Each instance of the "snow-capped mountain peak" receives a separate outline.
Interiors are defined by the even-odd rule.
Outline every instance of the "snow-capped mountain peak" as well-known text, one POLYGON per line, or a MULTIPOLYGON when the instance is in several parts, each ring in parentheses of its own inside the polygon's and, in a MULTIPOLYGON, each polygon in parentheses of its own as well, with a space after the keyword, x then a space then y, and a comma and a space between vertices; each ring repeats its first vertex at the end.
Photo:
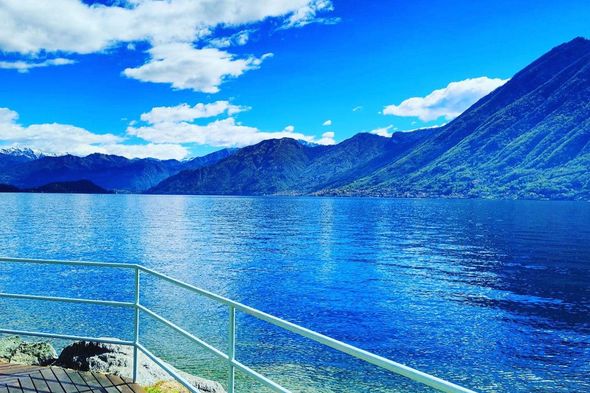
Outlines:
POLYGON ((0 148, 0 155, 10 156, 15 157, 26 159, 34 160, 46 156, 40 151, 35 149, 16 147, 7 147, 5 148, 0 148))

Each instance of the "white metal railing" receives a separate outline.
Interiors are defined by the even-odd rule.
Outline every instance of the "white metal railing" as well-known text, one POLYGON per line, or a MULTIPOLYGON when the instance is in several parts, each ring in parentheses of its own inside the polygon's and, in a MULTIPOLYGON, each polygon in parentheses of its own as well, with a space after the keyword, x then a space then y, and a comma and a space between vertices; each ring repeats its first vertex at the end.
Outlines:
POLYGON ((192 393, 200 393, 197 389, 144 346, 140 342, 140 312, 167 326, 228 363, 229 375, 227 384, 229 393, 235 393, 235 371, 239 370, 275 391, 289 393, 290 391, 263 375, 237 360, 235 355, 236 339, 236 311, 242 312, 296 334, 314 341, 389 371, 403 376, 443 392, 450 393, 476 393, 471 390, 369 352, 305 328, 248 306, 181 281, 138 264, 49 260, 13 258, 0 258, 0 262, 15 263, 115 268, 132 269, 135 275, 134 302, 128 302, 43 296, 24 294, 0 293, 0 298, 92 304, 105 306, 129 308, 134 310, 134 341, 48 333, 0 328, 0 333, 80 341, 88 341, 133 346, 133 381, 137 382, 138 370, 138 350, 142 352, 162 368, 192 393), (161 316, 140 303, 140 276, 141 272, 158 278, 228 306, 229 310, 228 338, 229 344, 226 353, 161 316))

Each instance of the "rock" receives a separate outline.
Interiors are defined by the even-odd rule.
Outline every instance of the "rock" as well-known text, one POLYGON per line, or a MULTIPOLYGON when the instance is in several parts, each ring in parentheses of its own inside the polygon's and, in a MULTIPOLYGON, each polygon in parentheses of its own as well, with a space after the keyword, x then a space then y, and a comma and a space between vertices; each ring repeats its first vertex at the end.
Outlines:
POLYGON ((18 336, 11 336, 0 339, 0 359, 7 361, 9 361, 14 354, 19 345, 23 342, 18 336))
POLYGON ((27 365, 31 365, 46 366, 52 364, 57 358, 57 353, 50 343, 46 342, 29 343, 23 341, 17 336, 11 336, 1 339, 0 340, 0 358, 12 363, 27 365))
MULTIPOLYGON (((54 365, 84 371, 91 371, 131 378, 133 372, 133 348, 128 346, 80 341, 64 348, 54 365)), ((138 355, 139 368, 138 373, 138 383, 144 386, 154 385, 163 381, 174 381, 173 377, 163 370, 140 351, 138 355)), ((168 365, 194 386, 202 393, 226 393, 221 384, 192 375, 176 369, 168 365)))
POLYGON ((57 358, 57 354, 52 345, 46 342, 30 343, 23 342, 19 346, 14 354, 10 359, 10 362, 15 363, 29 365, 33 365, 46 366, 52 364, 57 358))

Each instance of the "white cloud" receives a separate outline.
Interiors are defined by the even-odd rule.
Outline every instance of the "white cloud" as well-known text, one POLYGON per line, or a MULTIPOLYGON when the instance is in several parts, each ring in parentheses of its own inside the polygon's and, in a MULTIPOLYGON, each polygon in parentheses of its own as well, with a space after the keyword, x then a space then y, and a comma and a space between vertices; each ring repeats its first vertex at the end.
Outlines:
POLYGON ((0 108, 0 125, 2 125, 2 128, 0 128, 0 131, 6 126, 17 121, 18 117, 18 113, 9 109, 10 108, 0 108))
POLYGON ((432 121, 444 116, 445 120, 451 120, 459 115, 481 98, 508 81, 504 79, 483 77, 479 77, 450 83, 444 88, 436 90, 423 97, 413 97, 405 100, 398 105, 389 105, 384 108, 383 115, 392 115, 404 117, 417 117, 423 121, 432 121))
POLYGON ((287 130, 275 132, 268 132, 262 131, 254 127, 246 126, 239 123, 233 118, 229 117, 224 119, 216 120, 205 125, 201 125, 187 122, 176 122, 160 123, 139 127, 128 127, 127 131, 129 134, 154 143, 170 143, 174 144, 183 143, 189 143, 204 144, 217 147, 241 147, 254 144, 267 139, 276 139, 286 137, 303 140, 310 142, 315 142, 313 137, 287 130))
POLYGON ((322 134, 322 137, 318 140, 314 142, 321 145, 333 145, 336 143, 334 139, 335 135, 335 133, 331 131, 322 134))
MULTIPOLYGON (((113 47, 124 46, 133 51, 136 42, 146 42, 152 47, 148 51, 150 58, 146 64, 124 70, 125 75, 142 81, 162 83, 169 83, 175 88, 215 93, 225 79, 242 75, 245 71, 258 68, 263 58, 253 56, 240 58, 228 52, 207 48, 209 41, 212 46, 224 47, 246 44, 252 29, 245 29, 233 36, 226 39, 211 37, 216 26, 233 27, 250 26, 267 18, 281 18, 284 28, 297 27, 319 21, 330 22, 329 18, 319 18, 316 14, 329 12, 334 8, 329 0, 259 0, 255 1, 227 0, 212 1, 208 0, 121 0, 112 5, 93 4, 88 5, 79 0, 34 1, 30 0, 1 0, 0 5, 0 51, 23 55, 22 63, 4 63, 5 68, 27 70, 36 66, 30 61, 40 54, 61 53, 84 54, 103 52, 113 47)), ((48 62, 37 63, 36 67, 60 64, 48 62)))
POLYGON ((206 0, 171 0, 167 1, 147 0, 131 0, 117 2, 117 5, 108 6, 96 4, 88 6, 79 0, 62 0, 42 1, 20 0, 3 0, 0 5, 0 18, 3 27, 0 31, 0 48, 5 51, 32 54, 42 52, 69 52, 82 54, 98 52, 121 43, 145 41, 155 44, 180 42, 190 43, 209 35, 212 27, 220 25, 237 26, 255 23, 269 17, 282 17, 300 23, 313 17, 316 12, 332 10, 331 2, 324 0, 259 0, 255 1, 225 0, 216 1, 206 0))
POLYGON ((357 106, 353 108, 352 111, 355 112, 361 111, 364 108, 361 106, 357 106))
POLYGON ((7 108, 0 108, 0 142, 8 146, 32 148, 48 154, 72 154, 82 156, 94 153, 113 154, 123 155, 129 158, 151 157, 165 159, 170 158, 183 159, 188 153, 187 149, 180 145, 168 144, 125 144, 125 138, 111 134, 97 134, 76 126, 56 123, 35 124, 24 126, 18 123, 18 113, 7 108))
POLYGON ((250 35, 255 31, 251 29, 246 29, 248 30, 243 30, 229 36, 225 37, 218 37, 210 40, 209 43, 211 46, 219 48, 226 48, 232 46, 243 46, 249 41, 250 35))
MULTIPOLYGON (((214 117, 223 114, 233 115, 250 108, 230 104, 228 101, 217 101, 209 104, 198 103, 192 106, 185 103, 171 107, 155 107, 148 112, 141 115, 141 120, 151 124, 167 122, 172 122, 193 121, 200 118, 205 118, 214 117)), ((129 124, 134 126, 134 122, 129 124)))
POLYGON ((394 125, 390 125, 385 127, 375 129, 369 132, 372 134, 373 134, 384 137, 391 137, 393 134, 393 132, 389 132, 389 130, 393 128, 394 130, 396 129, 392 126, 394 125))
POLYGON ((332 120, 327 120, 323 122, 322 125, 325 126, 331 126, 332 124, 332 120))
POLYGON ((123 156, 129 158, 145 158, 168 159, 174 159, 181 160, 189 155, 188 149, 181 145, 175 144, 150 144, 121 144, 107 145, 99 147, 98 152, 105 154, 111 154, 123 156))
POLYGON ((51 59, 47 59, 43 61, 37 62, 25 61, 21 60, 17 61, 0 61, 0 69, 12 69, 16 70, 21 73, 25 73, 34 68, 39 68, 51 66, 65 65, 72 64, 76 63, 76 61, 70 59, 64 58, 55 58, 51 59))
POLYGON ((336 17, 319 17, 318 14, 325 12, 333 11, 334 9, 332 2, 328 0, 313 0, 301 7, 290 15, 284 23, 282 28, 302 27, 312 23, 333 24, 337 23, 341 20, 336 17))
POLYGON ((126 68, 123 73, 128 77, 148 82, 163 83, 169 83, 176 89, 191 89, 195 91, 210 93, 215 93, 219 91, 219 85, 227 78, 239 76, 249 70, 258 68, 264 59, 270 56, 270 53, 258 58, 252 57, 239 60, 229 53, 215 48, 194 49, 190 44, 182 43, 173 43, 155 46, 149 50, 150 58, 146 64, 136 68, 126 68))
POLYGON ((320 138, 297 132, 291 124, 281 131, 264 131, 254 127, 243 125, 231 116, 248 108, 231 104, 226 101, 218 101, 207 104, 200 103, 193 106, 183 104, 171 107, 157 107, 143 114, 140 121, 130 120, 126 135, 122 136, 111 134, 98 134, 73 125, 54 123, 33 124, 25 126, 18 122, 18 113, 7 108, 0 108, 0 146, 21 147, 31 148, 47 154, 71 154, 81 156, 96 153, 121 155, 130 158, 140 158, 151 157, 161 159, 182 159, 190 154, 186 144, 198 144, 219 147, 241 147, 254 144, 267 139, 290 138, 318 144, 330 145, 335 143, 333 132, 324 132, 320 138), (228 117, 213 120, 203 125, 193 122, 199 119, 217 117, 221 115, 228 117), (145 143, 131 143, 134 138, 142 139, 145 143))
POLYGON ((218 147, 241 147, 254 144, 266 139, 275 139, 287 137, 304 141, 322 144, 333 144, 333 132, 326 133, 318 140, 313 136, 295 132, 295 128, 292 124, 287 126, 281 131, 264 131, 257 128, 239 123, 232 115, 245 109, 244 107, 233 105, 224 100, 209 104, 198 104, 192 107, 186 104, 170 107, 163 107, 155 108, 143 115, 140 119, 146 124, 137 126, 137 123, 130 122, 127 131, 128 135, 139 138, 152 143, 183 144, 193 143, 218 147), (223 114, 228 116, 224 118, 213 120, 206 124, 195 124, 195 119, 218 116, 223 114))

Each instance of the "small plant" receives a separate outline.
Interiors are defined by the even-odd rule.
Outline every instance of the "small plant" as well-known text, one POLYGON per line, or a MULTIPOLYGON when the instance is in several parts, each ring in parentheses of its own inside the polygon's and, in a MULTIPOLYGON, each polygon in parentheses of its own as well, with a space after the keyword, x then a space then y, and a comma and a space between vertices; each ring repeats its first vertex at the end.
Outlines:
POLYGON ((145 388, 146 393, 189 393, 188 389, 187 389, 179 383, 175 381, 159 381, 152 385, 145 388))

